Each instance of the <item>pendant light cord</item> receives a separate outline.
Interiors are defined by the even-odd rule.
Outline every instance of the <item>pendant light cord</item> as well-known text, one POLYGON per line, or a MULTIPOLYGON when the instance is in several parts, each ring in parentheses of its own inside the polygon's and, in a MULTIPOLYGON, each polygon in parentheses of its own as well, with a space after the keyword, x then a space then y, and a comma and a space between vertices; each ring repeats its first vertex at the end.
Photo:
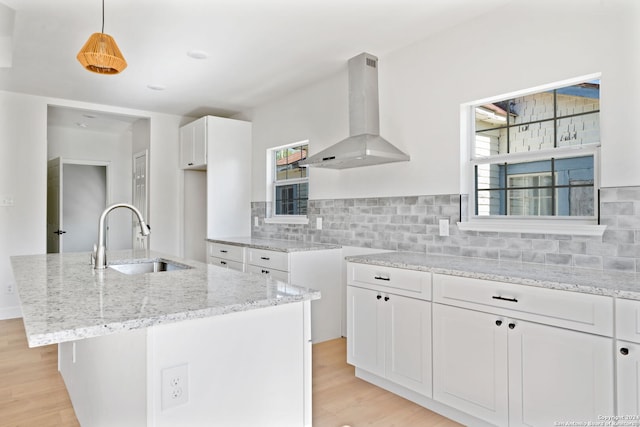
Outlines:
POLYGON ((102 33, 104 33, 104 0, 102 0, 102 33))

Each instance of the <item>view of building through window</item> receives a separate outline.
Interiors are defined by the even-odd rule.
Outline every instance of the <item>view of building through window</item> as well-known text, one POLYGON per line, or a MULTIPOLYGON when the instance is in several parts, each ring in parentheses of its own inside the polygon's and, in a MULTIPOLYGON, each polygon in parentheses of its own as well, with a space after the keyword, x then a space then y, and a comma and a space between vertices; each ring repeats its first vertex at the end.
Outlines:
POLYGON ((308 188, 308 173, 307 168, 299 166, 299 162, 307 157, 308 149, 308 144, 302 144, 283 148, 275 150, 273 155, 274 167, 274 211, 275 215, 307 215, 308 188))
POLYGON ((499 215, 504 216, 553 216, 594 217, 595 213, 595 156, 592 151, 584 151, 577 155, 565 147, 578 146, 598 146, 600 142, 599 112, 600 82, 596 80, 482 105, 475 106, 475 139, 473 149, 473 159, 475 183, 475 214, 479 216, 499 215))

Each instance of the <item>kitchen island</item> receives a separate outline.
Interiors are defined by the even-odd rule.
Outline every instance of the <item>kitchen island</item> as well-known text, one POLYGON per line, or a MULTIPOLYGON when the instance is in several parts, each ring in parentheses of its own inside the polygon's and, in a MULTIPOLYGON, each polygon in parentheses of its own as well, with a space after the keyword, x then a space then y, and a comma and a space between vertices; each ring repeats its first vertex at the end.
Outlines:
POLYGON ((83 426, 122 425, 132 426, 223 425, 301 426, 311 424, 311 386, 310 301, 320 297, 319 292, 258 275, 251 275, 149 251, 121 251, 108 254, 110 264, 123 264, 161 258, 186 268, 173 271, 128 275, 112 269, 93 270, 88 253, 39 255, 12 257, 11 261, 21 302, 26 333, 30 347, 59 343, 59 368, 69 392, 78 419, 83 426))

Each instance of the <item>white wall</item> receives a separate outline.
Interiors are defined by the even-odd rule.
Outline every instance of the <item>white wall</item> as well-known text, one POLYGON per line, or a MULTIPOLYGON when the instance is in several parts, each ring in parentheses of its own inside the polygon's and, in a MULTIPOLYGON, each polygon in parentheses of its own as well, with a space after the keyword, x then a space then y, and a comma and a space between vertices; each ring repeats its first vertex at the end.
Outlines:
MULTIPOLYGON (((107 204, 124 202, 131 203, 132 199, 132 134, 130 130, 121 134, 92 131, 85 129, 56 126, 48 126, 48 158, 61 157, 65 159, 109 162, 109 189, 107 204)), ((132 214, 129 210, 118 209, 109 215, 108 245, 112 249, 126 249, 132 247, 132 214)), ((95 231, 97 240, 98 225, 96 219, 95 231)))
MULTIPOLYGON (((343 171, 312 169, 310 176, 310 195, 311 199, 452 193, 465 192, 466 181, 460 179, 460 105, 472 101, 602 71, 601 104, 602 186, 640 185, 640 146, 637 142, 637 119, 640 115, 639 55, 640 49, 640 5, 633 0, 526 0, 518 0, 481 17, 380 58, 379 71, 381 134, 411 156, 411 161, 343 171)), ((311 155, 348 136, 346 57, 343 72, 279 100, 244 113, 253 121, 254 140, 252 201, 264 201, 266 196, 265 164, 266 148, 309 138, 311 155)))
POLYGON ((0 195, 12 195, 15 201, 14 207, 0 207, 0 319, 19 314, 17 295, 6 293, 7 286, 14 284, 9 257, 15 255, 46 253, 46 172, 47 150, 47 105, 56 105, 150 118, 150 205, 149 222, 152 228, 151 248, 170 254, 178 254, 177 235, 178 228, 177 213, 177 178, 178 128, 183 118, 178 116, 93 104, 0 91, 0 195))
POLYGON ((0 317, 15 315, 18 299, 16 293, 7 295, 6 290, 9 285, 14 283, 9 260, 10 255, 41 253, 46 253, 46 140, 47 106, 39 97, 0 92, 0 162, 0 195, 12 195, 14 199, 14 206, 0 208, 0 317))

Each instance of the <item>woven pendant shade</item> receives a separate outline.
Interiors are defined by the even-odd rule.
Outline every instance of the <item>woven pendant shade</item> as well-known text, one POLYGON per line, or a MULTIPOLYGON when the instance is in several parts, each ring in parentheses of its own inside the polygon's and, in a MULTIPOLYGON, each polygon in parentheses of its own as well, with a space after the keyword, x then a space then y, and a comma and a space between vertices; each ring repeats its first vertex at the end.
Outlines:
POLYGON ((87 70, 101 74, 118 74, 127 67, 127 63, 119 49, 115 41, 110 35, 102 33, 93 33, 77 55, 78 60, 87 70))

